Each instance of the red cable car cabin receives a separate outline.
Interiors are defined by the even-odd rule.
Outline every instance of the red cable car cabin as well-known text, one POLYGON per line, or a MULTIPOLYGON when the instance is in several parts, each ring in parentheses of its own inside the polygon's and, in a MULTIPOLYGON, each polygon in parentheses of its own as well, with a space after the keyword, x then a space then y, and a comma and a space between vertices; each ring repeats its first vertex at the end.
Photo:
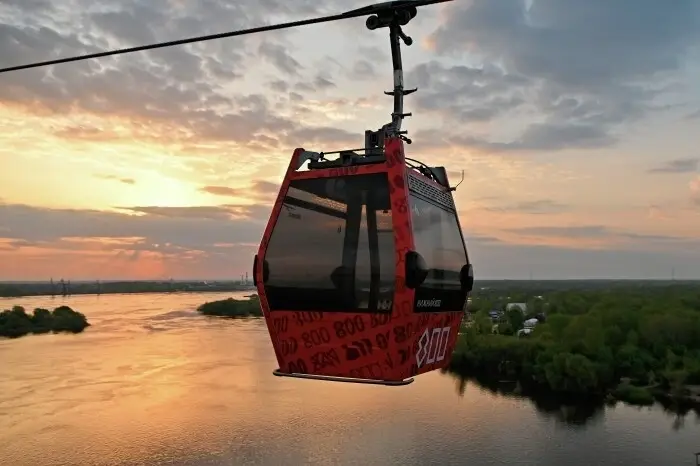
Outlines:
POLYGON ((263 311, 280 368, 274 374, 313 378, 347 378, 357 381, 393 385, 410 383, 412 376, 445 367, 455 346, 468 295, 473 285, 473 276, 444 167, 416 167, 405 160, 402 139, 392 138, 386 141, 385 154, 378 156, 359 156, 351 152, 341 153, 341 160, 326 162, 310 160, 308 171, 298 171, 309 154, 300 148, 294 152, 254 263, 254 275, 263 311))
POLYGON ((377 131, 365 131, 364 155, 342 150, 337 160, 325 160, 324 154, 295 149, 254 262, 253 276, 279 365, 276 375, 398 385, 412 382, 412 376, 447 366, 455 345, 468 295, 473 286, 473 276, 445 169, 413 163, 404 157, 403 142, 412 143, 401 129, 401 121, 412 114, 403 112, 403 97, 418 89, 404 89, 400 42, 411 45, 413 41, 401 29, 417 15, 416 6, 446 0, 432 0, 425 2, 399 1, 382 3, 350 12, 370 15, 366 22, 367 29, 389 28, 394 80, 393 101, 392 121, 377 131), (308 161, 308 171, 300 170, 308 161))

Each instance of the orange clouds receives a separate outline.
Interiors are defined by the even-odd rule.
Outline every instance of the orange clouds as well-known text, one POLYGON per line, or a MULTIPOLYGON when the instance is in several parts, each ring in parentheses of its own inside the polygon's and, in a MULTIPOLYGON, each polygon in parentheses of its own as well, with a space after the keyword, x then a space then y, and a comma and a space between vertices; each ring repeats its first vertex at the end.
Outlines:
POLYGON ((689 187, 691 192, 691 198, 696 205, 700 206, 700 175, 693 180, 689 183, 689 187))
POLYGON ((121 277, 160 278, 163 274, 178 277, 216 277, 237 276, 248 269, 271 207, 246 206, 176 207, 134 207, 124 213, 74 209, 52 209, 0 203, 0 279, 24 279, 43 276, 49 272, 68 278, 121 277))
POLYGON ((108 279, 115 278, 150 279, 216 277, 221 278, 235 278, 248 269, 257 244, 215 244, 211 247, 220 252, 196 250, 178 249, 171 245, 147 244, 143 242, 130 243, 120 239, 72 238, 50 243, 24 244, 15 241, 11 246, 9 239, 0 239, 0 280, 45 279, 52 277, 62 277, 68 279, 108 279))
MULTIPOLYGON (((131 240, 124 238, 68 238, 54 242, 25 243, 16 240, 11 249, 0 248, 0 262, 5 265, 0 268, 0 279, 18 279, 59 277, 76 278, 122 277, 145 278, 167 277, 166 261, 162 254, 151 251, 130 250, 142 240, 140 239, 131 240)), ((0 244, 9 244, 9 239, 3 239, 0 244)))
MULTIPOLYGON (((203 267, 193 267, 188 261, 188 257, 183 257, 176 260, 166 258, 156 252, 124 253, 93 253, 82 251, 77 251, 67 254, 63 250, 43 249, 33 252, 23 252, 13 256, 19 263, 12 271, 12 275, 7 276, 5 271, 1 276, 5 276, 9 279, 48 279, 48 277, 59 277, 76 280, 107 279, 137 279, 141 280, 156 279, 165 279, 174 277, 205 276, 203 275, 189 275, 188 271, 194 274, 207 274, 203 267)), ((189 259, 193 261, 195 253, 191 253, 189 259)))
MULTIPOLYGON (((387 37, 370 34, 360 25, 345 24, 297 30, 294 34, 211 42, 101 60, 0 75, 0 183, 4 204, 0 204, 0 277, 58 274, 149 277, 184 274, 189 277, 237 276, 247 270, 294 147, 323 151, 361 147, 364 129, 376 129, 390 119, 391 99, 381 94, 391 82, 387 37)), ((445 165, 454 185, 465 177, 455 194, 467 240, 483 261, 508 271, 514 247, 524 255, 523 262, 537 262, 542 247, 590 254, 594 249, 685 252, 688 240, 700 236, 698 217, 689 215, 687 177, 694 169, 692 148, 653 124, 645 135, 651 147, 625 143, 628 129, 651 111, 650 98, 664 101, 661 93, 644 91, 638 76, 657 76, 648 67, 679 61, 664 58, 680 50, 681 36, 669 46, 666 30, 653 41, 659 48, 640 47, 640 40, 595 49, 576 47, 597 39, 568 21, 572 5, 541 4, 539 14, 551 15, 553 27, 525 22, 526 12, 515 4, 505 9, 488 1, 464 1, 433 9, 405 31, 429 49, 405 48, 406 86, 420 89, 406 101, 406 110, 417 115, 404 123, 414 144, 406 146, 406 154, 430 165, 445 165), (560 40, 542 40, 542 29, 560 40), (577 68, 560 57, 576 57, 577 68), (608 55, 623 51, 624 59, 608 55)), ((32 15, 25 2, 15 2, 16 21, 6 21, 0 56, 9 65, 60 54, 65 56, 111 44, 261 24, 265 18, 307 16, 331 7, 327 2, 317 2, 313 8, 273 2, 265 6, 191 2, 169 11, 152 10, 142 2, 127 9, 116 7, 110 23, 97 10, 75 13, 48 2, 45 15, 32 15), (90 38, 78 33, 87 28, 90 38)), ((622 7, 601 4, 584 11, 617 18, 622 7)), ((700 206, 700 177, 689 183, 691 198, 700 206)), ((659 33, 653 23, 636 26, 634 33, 659 33)), ((693 125, 674 124, 675 132, 693 135, 693 125)), ((612 33, 616 42, 629 35, 612 33)))

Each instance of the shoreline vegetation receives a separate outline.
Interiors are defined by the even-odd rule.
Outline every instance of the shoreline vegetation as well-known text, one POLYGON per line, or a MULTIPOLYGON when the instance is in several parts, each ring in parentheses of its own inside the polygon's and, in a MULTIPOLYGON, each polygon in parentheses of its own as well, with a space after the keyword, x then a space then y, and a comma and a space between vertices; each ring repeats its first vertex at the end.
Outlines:
MULTIPOLYGON (((657 282, 650 286, 648 282, 593 283, 590 287, 583 281, 572 287, 568 282, 520 282, 500 281, 476 288, 447 371, 461 377, 477 379, 482 383, 510 385, 513 393, 533 397, 547 396, 581 402, 600 401, 610 403, 620 401, 639 406, 651 405, 657 402, 700 408, 700 282, 657 282)), ((262 317, 258 295, 253 293, 244 300, 231 298, 204 303, 196 310, 204 315, 234 318, 262 317)))
MULTIPOLYGON (((171 280, 71 281, 58 280, 29 282, 11 281, 0 282, 0 298, 11 298, 24 297, 117 294, 144 293, 196 292, 231 292, 248 291, 255 292, 256 288, 250 282, 229 280, 171 280)), ((533 287, 556 290, 561 289, 606 289, 619 286, 634 286, 663 287, 672 284, 679 284, 700 286, 700 281, 642 280, 557 280, 535 281, 513 280, 477 280, 478 286, 489 288, 533 287)))
POLYGON ((700 283, 668 283, 664 285, 650 286, 620 283, 599 288, 546 288, 533 281, 531 285, 476 288, 472 296, 472 301, 449 366, 452 373, 493 382, 514 384, 514 391, 524 393, 546 393, 580 399, 618 400, 637 405, 650 405, 657 401, 700 405, 700 283))
POLYGON ((252 294, 245 297, 248 299, 239 299, 229 298, 221 300, 206 302, 198 307, 197 311, 204 315, 232 318, 248 318, 253 317, 255 318, 263 316, 258 295, 252 294))
MULTIPOLYGON (((519 281, 477 281, 447 372, 466 379, 479 379, 482 383, 511 385, 513 393, 528 396, 563 397, 584 402, 595 400, 611 403, 622 401, 636 405, 650 405, 656 402, 700 406, 700 282, 601 280, 519 281)), ((29 334, 68 332, 79 333, 90 325, 84 315, 66 306, 59 306, 53 310, 37 309, 29 315, 21 305, 0 313, 0 337, 15 338, 29 334)), ((258 294, 253 293, 242 299, 231 298, 203 303, 196 310, 203 315, 231 318, 251 318, 262 317, 258 294)), ((171 282, 116 282, 120 293, 139 292, 162 292, 161 288, 171 282), (130 283, 136 283, 142 288, 128 288, 130 283)), ((251 288, 239 283, 228 282, 225 286, 235 286, 237 291, 251 288)))
POLYGON ((32 314, 28 314, 23 306, 15 306, 10 310, 5 310, 0 313, 0 337, 13 338, 17 338, 31 334, 62 333, 80 333, 90 325, 84 315, 74 310, 67 306, 61 306, 57 307, 52 311, 42 308, 36 308, 32 314))
POLYGON ((157 293, 197 292, 255 291, 253 285, 238 281, 198 281, 194 280, 186 281, 163 280, 157 281, 61 281, 29 282, 0 282, 0 298, 9 298, 39 296, 101 295, 106 294, 157 293))
MULTIPOLYGON (((467 377, 454 372, 448 369, 443 369, 442 373, 450 376, 457 382, 456 389, 459 396, 464 396, 467 390, 473 387, 480 391, 485 391, 495 396, 528 401, 536 408, 538 413, 568 425, 582 426, 603 415, 606 408, 614 407, 619 403, 634 406, 640 406, 633 403, 612 398, 583 398, 579 396, 564 396, 548 392, 537 391, 533 392, 523 391, 517 383, 490 380, 479 377, 467 377)), ((672 415, 672 429, 677 430, 682 428, 688 416, 694 412, 696 416, 700 416, 700 405, 664 398, 659 398, 654 406, 660 407, 665 412, 672 415)))

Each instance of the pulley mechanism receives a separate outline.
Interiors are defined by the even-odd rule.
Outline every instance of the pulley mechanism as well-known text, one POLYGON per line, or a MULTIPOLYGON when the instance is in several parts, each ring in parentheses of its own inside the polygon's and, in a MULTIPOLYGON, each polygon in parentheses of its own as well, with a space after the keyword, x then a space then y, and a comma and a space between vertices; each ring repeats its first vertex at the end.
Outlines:
POLYGON ((377 155, 383 153, 385 139, 389 137, 400 138, 410 145, 412 141, 406 136, 407 131, 401 130, 402 120, 406 117, 411 117, 412 113, 404 113, 403 106, 404 96, 414 93, 417 89, 404 89, 403 70, 400 40, 407 46, 411 46, 413 42, 412 38, 404 33, 402 26, 406 26, 417 14, 416 2, 404 1, 395 1, 373 6, 378 11, 367 18, 366 26, 370 31, 382 28, 389 28, 392 58, 394 87, 392 91, 385 91, 385 94, 394 97, 393 111, 391 115, 391 122, 376 131, 369 130, 365 131, 365 146, 367 155, 377 155))

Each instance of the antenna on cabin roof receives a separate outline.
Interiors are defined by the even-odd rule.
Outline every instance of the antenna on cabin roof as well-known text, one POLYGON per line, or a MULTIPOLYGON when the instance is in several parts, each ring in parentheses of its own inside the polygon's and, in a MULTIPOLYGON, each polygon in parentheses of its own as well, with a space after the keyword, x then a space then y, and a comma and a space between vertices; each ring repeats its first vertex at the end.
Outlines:
POLYGON ((448 2, 454 0, 396 0, 363 7, 340 14, 228 32, 121 49, 9 67, 0 69, 2 73, 116 55, 205 41, 296 27, 359 17, 367 16, 366 27, 370 30, 389 28, 393 69, 393 90, 384 92, 394 98, 393 112, 391 114, 391 122, 376 131, 365 130, 365 147, 367 155, 383 153, 385 137, 399 137, 409 144, 413 142, 406 135, 407 131, 401 129, 402 119, 413 115, 403 111, 403 100, 405 96, 417 91, 417 89, 403 89, 403 72, 400 41, 409 47, 414 41, 402 31, 402 27, 408 24, 417 14, 417 7, 448 2))

